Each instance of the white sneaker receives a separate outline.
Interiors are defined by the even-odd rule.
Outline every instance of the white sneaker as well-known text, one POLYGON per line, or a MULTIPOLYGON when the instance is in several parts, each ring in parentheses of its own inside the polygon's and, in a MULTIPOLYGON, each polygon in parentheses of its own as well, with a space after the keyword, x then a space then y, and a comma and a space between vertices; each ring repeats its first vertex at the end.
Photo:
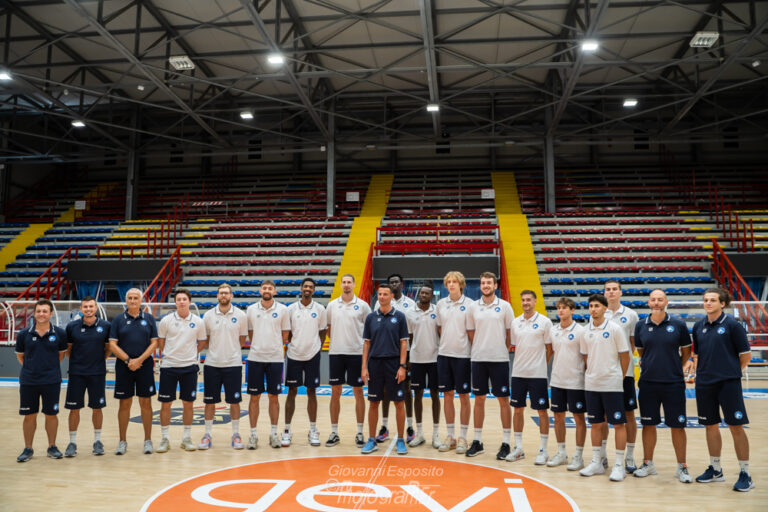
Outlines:
POLYGON ((284 447, 290 447, 292 439, 292 433, 287 431, 284 431, 281 438, 281 446, 284 447))
POLYGON ((281 446, 281 440, 278 434, 274 433, 276 434, 270 434, 269 440, 271 448, 280 448, 281 446))
POLYGON ((320 446, 321 442, 320 443, 320 438, 319 431, 315 430, 310 430, 308 434, 308 439, 311 446, 320 446))
POLYGON ((408 444, 411 447, 415 447, 420 446, 420 445, 425 443, 425 439, 423 435, 418 433, 415 436, 408 444))
POLYGON ((549 458, 548 453, 546 450, 539 450, 535 459, 534 465, 545 465, 547 462, 549 458))
POLYGON ((435 449, 439 449, 442 443, 439 437, 439 435, 435 435, 432 440, 432 447, 435 449))
POLYGON ((681 483, 690 483, 693 481, 692 477, 689 473, 686 464, 681 467, 679 465, 675 475, 681 483))
POLYGON ((153 445, 151 440, 145 440, 144 442, 143 453, 146 454, 152 454, 154 450, 153 449, 153 445))
POLYGON ((611 481, 622 481, 625 479, 626 473, 624 466, 621 464, 614 464, 613 468, 609 477, 611 481))
POLYGON ((606 470, 600 462, 594 462, 594 461, 579 471, 581 476, 592 476, 598 474, 604 474, 606 470))
POLYGON ((557 452, 546 464, 548 467, 554 467, 565 464, 567 462, 568 458, 566 454, 561 452, 557 452))
POLYGON ((257 448, 258 442, 258 438, 256 434, 250 434, 246 447, 246 448, 250 450, 254 450, 257 448))
POLYGON ((574 455, 570 463, 567 467, 567 471, 576 471, 581 469, 584 467, 584 463, 583 459, 581 455, 574 455))
POLYGON ((521 447, 515 446, 511 453, 507 456, 505 460, 511 462, 517 461, 523 459, 525 456, 524 452, 521 447))
POLYGON ((157 453, 164 453, 169 451, 170 447, 170 443, 168 438, 161 438, 161 440, 157 449, 157 453))
POLYGON ((182 439, 180 447, 184 450, 187 451, 196 451, 196 446, 192 441, 190 437, 186 437, 182 439))
POLYGON ((652 475, 656 475, 657 471, 652 461, 643 461, 642 465, 632 474, 636 477, 643 478, 652 475))
POLYGON ((447 452, 456 449, 457 445, 456 439, 452 435, 447 435, 444 439, 442 443, 438 448, 440 452, 447 452))

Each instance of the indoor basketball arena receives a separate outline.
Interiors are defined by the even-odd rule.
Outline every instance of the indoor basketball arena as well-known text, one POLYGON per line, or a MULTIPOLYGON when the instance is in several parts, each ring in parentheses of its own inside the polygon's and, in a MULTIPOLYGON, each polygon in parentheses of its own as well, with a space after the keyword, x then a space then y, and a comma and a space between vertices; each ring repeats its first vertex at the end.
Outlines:
POLYGON ((491 511, 542 512, 682 510, 766 511, 768 493, 768 2, 757 0, 5 0, 0 3, 0 446, 0 508, 4 511, 344 511, 491 511))

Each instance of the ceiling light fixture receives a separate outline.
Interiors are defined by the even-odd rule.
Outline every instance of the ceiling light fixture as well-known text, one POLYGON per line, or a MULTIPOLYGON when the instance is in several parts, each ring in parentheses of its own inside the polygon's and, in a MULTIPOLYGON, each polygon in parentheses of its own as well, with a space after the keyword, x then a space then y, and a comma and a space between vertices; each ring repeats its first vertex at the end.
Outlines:
POLYGON ((6 71, 0 71, 0 81, 7 81, 12 80, 12 77, 10 73, 6 71))
POLYGON ((709 48, 713 46, 717 41, 719 37, 719 33, 716 31, 698 31, 689 42, 689 47, 709 48))
POLYGON ((426 110, 429 112, 439 112, 440 108, 438 104, 432 103, 428 104, 427 103, 426 110))
POLYGON ((269 55, 268 55, 267 59, 270 64, 275 65, 280 65, 284 64, 285 60, 284 56, 282 54, 278 53, 274 53, 269 55))
POLYGON ((626 108, 632 108, 637 106, 638 102, 638 100, 634 98, 626 98, 625 100, 624 98, 623 106, 626 108))
POLYGON ((195 65, 188 55, 178 55, 169 57, 169 62, 174 69, 178 71, 184 71, 191 70, 195 69, 195 65))
POLYGON ((77 120, 73 120, 71 123, 72 126, 76 128, 81 128, 85 127, 85 123, 83 121, 77 120))
POLYGON ((582 41, 581 46, 582 51, 589 52, 593 52, 597 50, 599 46, 599 43, 595 40, 586 40, 582 41))
POLYGON ((246 120, 252 120, 254 117, 252 112, 247 110, 245 111, 241 111, 240 114, 241 119, 246 120))
POLYGON ((137 87, 137 88, 139 91, 143 91, 145 90, 145 86, 141 84, 140 83, 137 87))
POLYGON ((756 59, 751 64, 753 68, 756 68, 760 66, 761 65, 761 61, 756 59))

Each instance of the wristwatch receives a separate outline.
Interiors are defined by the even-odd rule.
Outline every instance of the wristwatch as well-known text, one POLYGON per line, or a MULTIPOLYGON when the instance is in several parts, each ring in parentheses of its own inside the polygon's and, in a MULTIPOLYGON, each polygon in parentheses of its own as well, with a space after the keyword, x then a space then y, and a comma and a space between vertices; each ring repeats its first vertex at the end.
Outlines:
POLYGON ((127 357, 125 361, 124 361, 126 365, 129 365, 131 359, 129 356, 128 359, 127 357))
POLYGON ((400 364, 399 366, 404 369, 407 369, 407 365, 405 364, 400 364))

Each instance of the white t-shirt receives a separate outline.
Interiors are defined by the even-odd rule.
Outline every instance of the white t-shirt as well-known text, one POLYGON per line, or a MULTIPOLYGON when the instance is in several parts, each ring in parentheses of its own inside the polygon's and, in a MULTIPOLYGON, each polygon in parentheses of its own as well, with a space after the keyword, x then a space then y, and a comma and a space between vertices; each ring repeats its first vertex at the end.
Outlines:
POLYGON ((471 360, 481 362, 509 362, 509 351, 506 345, 506 333, 512 328, 512 324, 515 318, 513 310, 509 303, 495 296, 491 304, 485 304, 482 298, 472 303, 467 320, 467 330, 474 330, 474 337, 471 346, 471 360))
POLYGON ((554 352, 550 382, 550 386, 565 389, 583 390, 585 383, 585 364, 580 349, 580 341, 585 327, 573 322, 566 330, 559 324, 554 325, 550 331, 550 338, 554 352))
MULTIPOLYGON (((392 299, 391 304, 393 308, 404 313, 407 316, 409 312, 417 308, 416 302, 412 299, 408 297, 403 293, 399 299, 392 299)), ((379 304, 377 299, 371 311, 375 311, 379 309, 379 304)), ((409 328, 409 334, 411 334, 410 327, 409 328)))
POLYGON ((441 333, 438 353, 442 356, 461 358, 470 358, 470 345, 467 334, 467 318, 473 302, 462 294, 456 301, 452 301, 449 296, 439 300, 436 306, 437 323, 441 328, 441 333))
POLYGON ((205 312, 203 319, 208 333, 209 341, 205 361, 205 365, 213 367, 237 367, 242 366, 242 350, 240 338, 248 335, 246 313, 231 304, 229 311, 223 315, 219 309, 219 305, 205 312))
POLYGON ((270 363, 274 362, 278 363, 283 362, 284 358, 282 331, 290 331, 291 327, 288 308, 274 299, 272 305, 266 310, 260 300, 249 306, 246 311, 248 330, 253 332, 250 349, 247 357, 249 361, 270 363))
POLYGON ((406 318, 409 332, 411 332, 413 337, 410 350, 410 363, 435 363, 437 359, 439 342, 440 338, 437 331, 437 320, 436 307, 434 304, 430 304, 426 312, 417 306, 406 314, 406 318))
POLYGON ((517 317, 513 322, 512 341, 515 348, 515 352, 512 369, 511 377, 530 378, 547 378, 546 345, 551 343, 549 335, 553 323, 545 316, 536 312, 530 319, 525 319, 524 314, 517 317))
MULTIPOLYGON (((607 308, 604 317, 615 322, 622 328, 626 338, 629 341, 634 335, 635 326, 639 320, 639 317, 635 311, 625 306, 621 305, 615 313, 607 308)), ((627 370, 626 376, 630 377, 634 377, 635 364, 633 354, 630 354, 630 361, 627 370)))
POLYGON ((200 317, 190 312, 186 318, 180 317, 176 311, 164 316, 158 324, 158 338, 165 339, 161 368, 181 368, 196 365, 198 361, 198 352, 197 347, 199 341, 204 341, 207 337, 205 325, 200 317))
POLYGON ((327 329, 326 310, 322 305, 313 300, 307 307, 303 306, 300 301, 295 302, 288 306, 292 336, 287 351, 287 356, 291 359, 298 361, 306 361, 311 359, 322 349, 322 342, 319 336, 319 331, 327 329))
POLYGON ((588 356, 585 377, 585 390, 603 392, 623 392, 623 378, 620 360, 620 353, 628 353, 630 348, 627 340, 621 327, 616 323, 605 319, 601 325, 595 326, 591 320, 582 334, 580 342, 580 354, 588 356))
POLYGON ((355 296, 348 304, 340 297, 330 301, 326 309, 327 324, 331 326, 329 346, 329 354, 362 355, 363 342, 362 335, 365 318, 372 312, 370 307, 365 301, 355 296))

